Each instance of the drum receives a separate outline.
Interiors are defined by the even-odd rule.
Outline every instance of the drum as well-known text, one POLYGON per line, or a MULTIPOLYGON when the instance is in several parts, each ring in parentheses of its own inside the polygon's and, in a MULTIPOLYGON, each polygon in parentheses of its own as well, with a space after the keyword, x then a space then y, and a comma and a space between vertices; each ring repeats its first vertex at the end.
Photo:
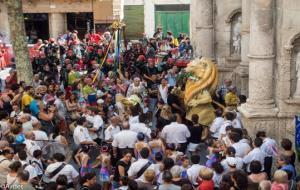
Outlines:
POLYGON ((48 141, 48 144, 42 148, 42 157, 47 160, 48 160, 53 157, 54 154, 56 153, 60 153, 64 155, 65 155, 66 159, 66 163, 70 162, 71 158, 72 158, 72 154, 70 149, 69 146, 56 142, 54 142, 48 141))
POLYGON ((94 94, 87 95, 89 96, 87 97, 89 105, 93 106, 91 105, 97 105, 97 98, 96 93, 92 93, 94 94))

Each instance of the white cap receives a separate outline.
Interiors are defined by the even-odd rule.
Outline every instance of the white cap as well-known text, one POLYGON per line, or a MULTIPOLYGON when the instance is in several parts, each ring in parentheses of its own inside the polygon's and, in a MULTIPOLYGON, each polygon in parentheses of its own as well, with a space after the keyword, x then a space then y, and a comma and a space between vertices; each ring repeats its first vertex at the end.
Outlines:
POLYGON ((98 99, 97 102, 97 104, 103 104, 104 102, 104 100, 102 99, 98 99))
POLYGON ((232 157, 229 157, 225 160, 227 160, 227 165, 231 167, 235 167, 237 165, 237 161, 236 158, 232 157))

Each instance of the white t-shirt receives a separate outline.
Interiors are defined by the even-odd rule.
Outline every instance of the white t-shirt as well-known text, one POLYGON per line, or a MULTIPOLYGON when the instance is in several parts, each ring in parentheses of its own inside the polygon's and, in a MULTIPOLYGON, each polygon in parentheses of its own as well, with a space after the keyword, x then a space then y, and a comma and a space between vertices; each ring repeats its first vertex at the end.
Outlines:
POLYGON ((187 138, 189 138, 191 134, 186 125, 175 122, 173 122, 170 124, 165 126, 162 131, 160 136, 166 140, 166 143, 174 143, 176 144, 183 143, 187 142, 187 138))
POLYGON ((199 175, 200 170, 206 166, 203 166, 199 164, 193 164, 188 170, 187 168, 187 173, 188 177, 192 184, 197 186, 198 184, 197 180, 199 175))
POLYGON ((238 157, 243 158, 251 151, 251 147, 250 146, 245 139, 240 140, 239 142, 232 144, 232 147, 234 147, 236 152, 236 155, 234 156, 238 157))
POLYGON ((242 128, 242 124, 240 120, 237 118, 232 121, 232 126, 235 128, 240 128, 241 129, 242 128))
POLYGON ((75 144, 78 145, 80 145, 82 142, 87 141, 92 141, 92 138, 90 136, 86 127, 80 126, 78 125, 74 130, 73 136, 75 144))
POLYGON ((262 172, 264 169, 264 161, 265 155, 263 151, 259 148, 255 148, 249 152, 243 159, 243 161, 246 165, 247 163, 247 172, 250 172, 250 163, 255 160, 259 161, 261 163, 262 167, 262 172))
MULTIPOLYGON (((137 174, 149 161, 148 159, 140 159, 136 161, 137 162, 132 163, 128 171, 128 176, 131 177, 138 177, 136 176, 137 174)), ((158 168, 154 165, 156 164, 152 164, 146 169, 153 169, 155 172, 157 177, 158 173, 159 175, 159 171, 158 168)), ((144 180, 144 176, 142 175, 136 180, 144 180)))
POLYGON ((31 165, 35 168, 36 172, 38 175, 42 175, 43 173, 43 165, 41 161, 34 158, 33 158, 31 162, 31 165))
POLYGON ((272 157, 277 155, 278 153, 278 149, 277 144, 275 140, 267 137, 267 139, 266 137, 263 141, 263 143, 260 148, 261 148, 261 149, 265 154, 268 157, 272 157))
POLYGON ((232 122, 228 120, 225 120, 221 126, 220 130, 219 131, 219 135, 218 139, 220 139, 222 135, 226 135, 226 129, 228 126, 232 126, 232 122))
POLYGON ((135 132, 138 133, 140 132, 144 134, 149 138, 151 138, 150 133, 151 135, 151 129, 146 126, 146 124, 142 123, 136 123, 131 125, 130 126, 130 130, 135 132))
POLYGON ((48 140, 49 140, 47 135, 44 131, 38 130, 34 130, 32 132, 34 133, 36 144, 41 148, 43 148, 44 144, 48 142, 44 142, 48 140))
POLYGON ((32 165, 27 165, 24 170, 28 171, 30 175, 29 177, 29 181, 30 180, 38 176, 38 175, 35 169, 32 165))
POLYGON ((24 142, 25 146, 26 144, 27 153, 29 153, 28 156, 29 160, 32 160, 33 158, 33 152, 36 150, 41 150, 41 149, 38 144, 34 141, 32 140, 26 139, 24 142))
POLYGON ((122 130, 122 131, 115 135, 112 144, 113 147, 122 148, 134 148, 134 146, 137 140, 137 133, 134 132, 129 130, 122 130))
POLYGON ((133 117, 131 117, 133 116, 129 117, 129 124, 131 125, 135 123, 138 123, 139 121, 139 116, 138 115, 133 117))
POLYGON ((115 127, 111 125, 105 130, 105 139, 106 141, 111 140, 113 140, 115 135, 119 133, 121 131, 119 126, 115 126, 115 127))
POLYGON ((224 122, 224 118, 220 117, 216 117, 218 118, 215 118, 211 126, 210 127, 210 131, 212 132, 212 136, 215 138, 219 138, 220 136, 220 131, 221 127, 224 122))
POLYGON ((243 159, 238 157, 230 157, 226 157, 225 159, 221 161, 221 165, 223 166, 225 172, 229 171, 228 159, 229 160, 231 158, 231 159, 234 158, 236 161, 236 169, 241 170, 243 167, 243 159))
MULTIPOLYGON (((102 127, 103 127, 104 122, 103 121, 100 115, 95 115, 93 118, 93 127, 91 127, 97 130, 97 131, 102 127)), ((94 139, 98 138, 98 136, 97 132, 93 132, 89 131, 89 135, 90 135, 92 139, 94 139)))
MULTIPOLYGON (((58 176, 61 175, 65 175, 67 178, 68 183, 74 182, 73 181, 73 179, 79 176, 79 174, 74 168, 74 167, 68 164, 66 164, 63 169, 59 172, 53 177, 49 180, 55 182, 58 176)), ((61 166, 62 162, 55 162, 57 163, 50 164, 47 168, 45 172, 45 173, 48 177, 50 174, 51 173, 59 167, 61 166)))
POLYGON ((164 89, 161 84, 160 86, 159 84, 159 92, 161 96, 161 99, 165 102, 163 103, 167 104, 168 90, 168 84, 164 89))
POLYGON ((33 130, 32 121, 28 121, 22 124, 22 132, 25 133, 29 132, 33 130))

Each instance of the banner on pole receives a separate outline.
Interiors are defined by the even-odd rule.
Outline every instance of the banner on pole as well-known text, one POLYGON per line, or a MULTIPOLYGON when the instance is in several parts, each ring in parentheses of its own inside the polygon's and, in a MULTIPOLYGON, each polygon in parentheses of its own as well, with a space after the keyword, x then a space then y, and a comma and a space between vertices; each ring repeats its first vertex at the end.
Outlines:
POLYGON ((295 148, 297 156, 298 156, 298 160, 300 161, 300 116, 295 116, 295 148))

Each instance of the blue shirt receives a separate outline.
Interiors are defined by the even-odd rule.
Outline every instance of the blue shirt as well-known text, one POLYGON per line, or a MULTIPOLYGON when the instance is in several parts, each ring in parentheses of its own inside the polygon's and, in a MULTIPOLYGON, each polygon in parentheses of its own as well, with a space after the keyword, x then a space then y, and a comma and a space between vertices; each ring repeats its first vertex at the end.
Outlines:
POLYGON ((40 111, 38 104, 36 100, 32 100, 34 101, 31 101, 30 106, 30 110, 33 116, 37 118, 38 118, 38 115, 40 111))
POLYGON ((289 164, 287 165, 286 165, 282 167, 281 166, 281 170, 283 170, 287 172, 288 173, 292 174, 291 179, 295 180, 296 176, 296 171, 293 165, 289 164))
POLYGON ((167 79, 169 86, 176 86, 176 76, 177 75, 173 76, 170 74, 168 74, 167 77, 167 79))

